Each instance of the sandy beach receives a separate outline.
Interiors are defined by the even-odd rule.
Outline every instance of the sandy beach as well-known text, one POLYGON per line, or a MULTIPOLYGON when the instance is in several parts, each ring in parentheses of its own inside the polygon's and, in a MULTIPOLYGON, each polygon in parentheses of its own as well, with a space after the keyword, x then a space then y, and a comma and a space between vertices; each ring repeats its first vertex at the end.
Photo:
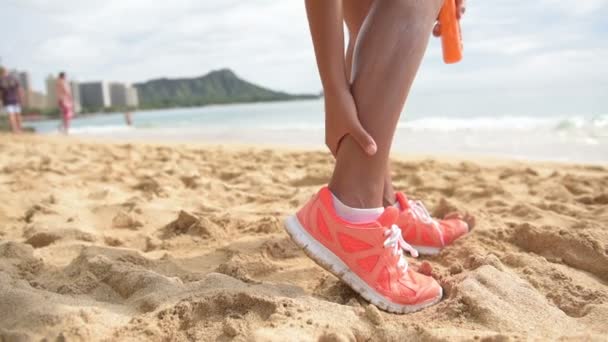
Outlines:
POLYGON ((608 165, 576 165, 500 160, 489 161, 439 160, 431 158, 396 159, 393 165, 395 185, 426 204, 439 217, 455 209, 469 211, 477 217, 477 226, 471 233, 437 256, 408 260, 416 267, 429 264, 446 292, 442 303, 412 315, 395 315, 379 311, 305 256, 288 238, 281 221, 303 204, 331 176, 332 158, 328 153, 315 151, 285 151, 266 148, 95 142, 59 137, 0 135, 0 341, 40 340, 93 341, 271 340, 325 341, 478 340, 497 341, 531 339, 605 340, 608 333, 608 165))

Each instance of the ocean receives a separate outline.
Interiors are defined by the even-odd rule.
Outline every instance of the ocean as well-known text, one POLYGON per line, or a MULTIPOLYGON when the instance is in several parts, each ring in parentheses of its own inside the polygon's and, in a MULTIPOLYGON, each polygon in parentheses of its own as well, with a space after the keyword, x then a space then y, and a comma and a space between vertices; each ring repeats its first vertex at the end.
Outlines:
MULTIPOLYGON (((450 115, 446 112, 432 115, 406 111, 402 114, 393 144, 393 152, 400 155, 427 155, 468 157, 490 157, 588 163, 608 163, 608 114, 539 115, 535 116, 527 115, 495 116, 490 113, 484 116, 450 115)), ((125 126, 123 113, 101 114, 81 117, 73 120, 71 134, 78 136, 127 141, 158 141, 249 144, 303 148, 324 148, 323 100, 298 101, 205 106, 196 108, 157 110, 132 112, 133 126, 125 126)), ((59 120, 47 120, 25 124, 43 134, 58 134, 59 120)))

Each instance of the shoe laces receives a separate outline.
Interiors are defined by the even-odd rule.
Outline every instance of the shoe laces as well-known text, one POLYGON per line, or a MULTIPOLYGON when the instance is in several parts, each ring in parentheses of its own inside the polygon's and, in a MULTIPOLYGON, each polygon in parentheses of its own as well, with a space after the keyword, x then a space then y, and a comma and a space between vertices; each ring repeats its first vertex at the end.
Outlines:
POLYGON ((392 248, 392 254, 395 256, 399 256, 399 259, 397 265, 404 273, 406 272, 408 267, 408 263, 406 259, 403 255, 403 250, 408 251, 413 257, 418 257, 418 251, 410 245, 403 239, 401 229, 397 225, 393 224, 390 228, 386 230, 384 234, 386 238, 384 242, 384 248, 392 248))
POLYGON ((427 224, 431 224, 436 225, 437 223, 432 217, 422 202, 418 200, 408 200, 408 204, 411 209, 412 212, 416 218, 427 224))
POLYGON ((430 214, 427 209, 424 205, 420 200, 408 200, 408 204, 414 217, 426 224, 431 225, 437 232, 440 238, 442 244, 444 244, 444 240, 443 233, 440 228, 439 224, 430 214))

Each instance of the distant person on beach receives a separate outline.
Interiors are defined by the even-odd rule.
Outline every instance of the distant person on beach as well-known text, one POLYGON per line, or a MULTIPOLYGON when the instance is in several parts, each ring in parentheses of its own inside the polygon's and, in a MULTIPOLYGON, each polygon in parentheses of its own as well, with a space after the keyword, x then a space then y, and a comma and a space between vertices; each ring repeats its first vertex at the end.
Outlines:
POLYGON ((130 111, 126 111, 124 114, 125 122, 127 126, 132 126, 132 113, 130 111))
POLYGON ((21 117, 22 105, 24 102, 24 93, 18 79, 8 73, 7 69, 0 66, 0 98, 5 111, 7 112, 12 133, 21 133, 22 129, 21 122, 21 117))
POLYGON ((66 78, 66 72, 60 72, 58 78, 56 82, 56 91, 58 100, 58 104, 62 117, 62 122, 61 131, 66 134, 70 133, 69 132, 70 122, 73 116, 73 100, 70 85, 66 78))
MULTIPOLYGON (((325 99, 326 129, 326 143, 337 161, 328 187, 324 187, 295 215, 288 218, 285 225, 290 236, 317 263, 334 274, 363 297, 383 310, 396 313, 414 312, 439 302, 443 294, 442 286, 430 275, 428 266, 417 270, 407 264, 404 251, 415 257, 419 254, 434 255, 473 228, 474 218, 453 212, 440 220, 434 219, 420 201, 408 199, 404 194, 393 189, 389 164, 390 149, 398 120, 432 34, 441 36, 441 28, 436 21, 444 0, 371 0, 347 1, 306 0, 307 14, 325 99), (343 20, 349 32, 348 48, 344 47, 343 20)), ((457 0, 457 20, 464 14, 464 0, 457 0)))

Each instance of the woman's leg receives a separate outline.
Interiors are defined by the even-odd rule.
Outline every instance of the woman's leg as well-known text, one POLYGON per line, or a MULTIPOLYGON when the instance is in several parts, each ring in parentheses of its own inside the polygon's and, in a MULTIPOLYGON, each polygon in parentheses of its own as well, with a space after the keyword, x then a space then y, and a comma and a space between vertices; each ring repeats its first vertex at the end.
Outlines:
POLYGON ((344 20, 349 32, 349 38, 348 45, 346 50, 345 63, 347 79, 350 80, 352 67, 352 59, 356 40, 365 19, 369 13, 371 6, 375 0, 345 0, 343 3, 343 12, 344 20))
POLYGON ((360 30, 354 47, 352 69, 352 90, 361 123, 377 142, 378 150, 374 156, 368 156, 348 135, 344 140, 337 154, 336 166, 329 186, 333 193, 343 202, 351 207, 369 208, 382 206, 391 144, 398 119, 423 56, 442 1, 438 0, 383 0, 374 2, 360 30))
MULTIPOLYGON (((360 30, 366 17, 369 13, 371 6, 375 0, 359 0, 355 1, 343 1, 343 7, 344 19, 349 32, 349 39, 345 58, 346 74, 348 79, 350 80, 352 68, 352 60, 355 44, 360 30)), ((396 197, 392 182, 390 167, 390 160, 389 160, 384 181, 383 200, 383 206, 393 205, 396 197)))
POLYGON ((9 121, 12 133, 20 133, 19 128, 17 120, 17 113, 15 112, 9 112, 8 117, 9 117, 9 121))
POLYGON ((68 116, 64 118, 64 123, 65 133, 68 134, 69 134, 70 124, 71 117, 68 114, 68 116))
MULTIPOLYGON (((22 133, 23 132, 21 111, 20 111, 15 114, 16 118, 16 124, 18 133, 22 133)), ((21 109, 22 111, 22 108, 21 109)))

